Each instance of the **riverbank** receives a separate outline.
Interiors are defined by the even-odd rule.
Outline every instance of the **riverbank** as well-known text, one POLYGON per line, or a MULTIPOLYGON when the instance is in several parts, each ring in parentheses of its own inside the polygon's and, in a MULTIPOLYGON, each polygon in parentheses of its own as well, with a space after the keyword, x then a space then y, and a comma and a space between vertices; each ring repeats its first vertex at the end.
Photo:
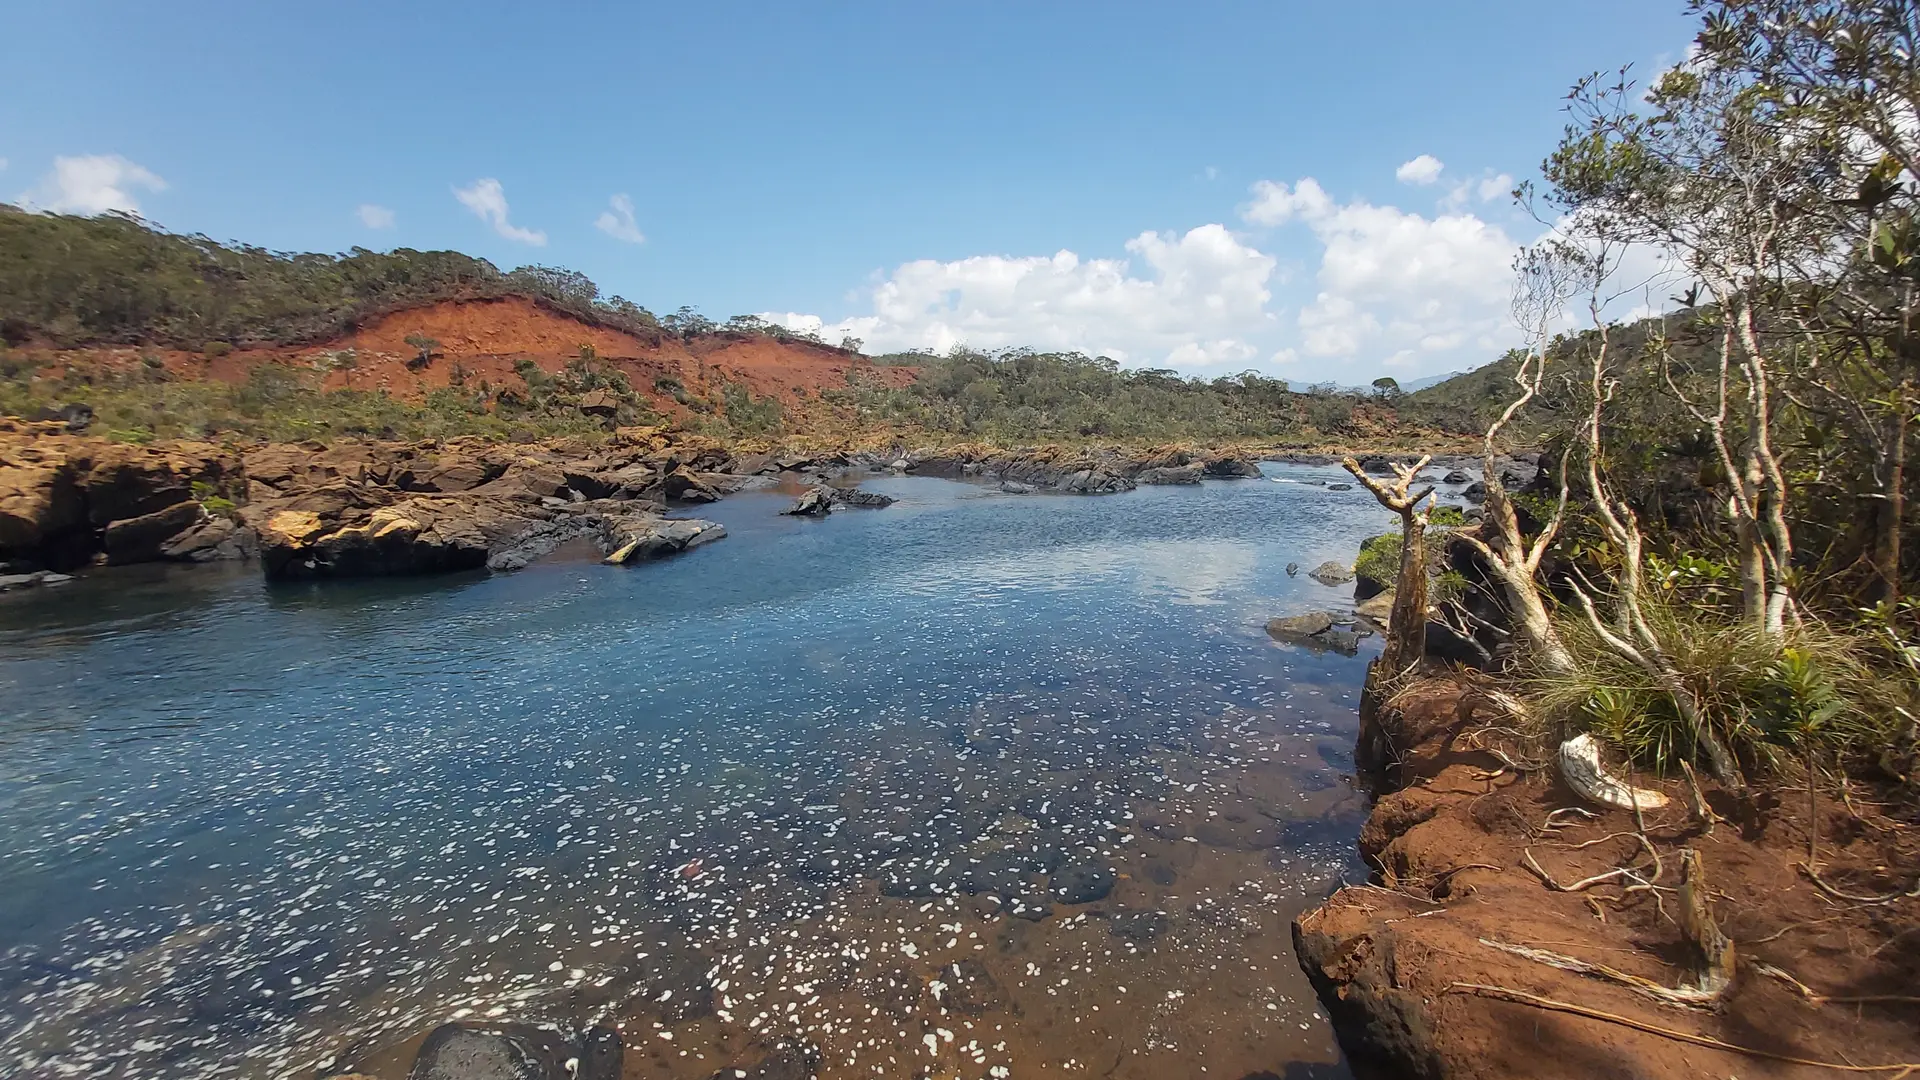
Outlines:
MULTIPOLYGON (((75 432, 63 421, 0 420, 0 564, 17 587, 52 582, 87 565, 257 559, 268 578, 291 579, 519 569, 570 539, 590 539, 605 552, 664 556, 725 534, 694 517, 687 527, 668 522, 734 492, 765 487, 854 489, 865 474, 920 474, 995 483, 1008 493, 1109 494, 1144 485, 1259 477, 1254 458, 1325 462, 1331 455, 1260 447, 991 446, 976 444, 913 447, 855 440, 834 444, 721 441, 671 429, 628 427, 596 440, 559 438, 521 444, 474 438, 406 442, 355 440, 295 443, 119 442, 75 432)), ((872 505, 843 494, 827 500, 872 505)))
POLYGON ((1546 767, 1534 768, 1501 730, 1501 720, 1472 682, 1439 674, 1415 683, 1378 710, 1375 725, 1360 733, 1360 768, 1371 773, 1380 796, 1361 833, 1359 848, 1375 871, 1374 882, 1344 887, 1292 924, 1297 953, 1356 1068, 1396 1077, 1505 1079, 1518 1076, 1769 1077, 1905 1075, 1895 1063, 1919 1063, 1920 893, 1909 892, 1920 846, 1909 807, 1893 809, 1857 786, 1846 801, 1819 792, 1810 813, 1805 787, 1776 786, 1746 802, 1708 785, 1705 799, 1721 821, 1709 826, 1690 813, 1686 784, 1658 783, 1670 802, 1637 827, 1633 811, 1585 805, 1546 767), (1659 999, 1683 995, 1698 959, 1683 929, 1690 891, 1702 894, 1736 956, 1732 988, 1703 1008, 1659 999), (1818 825, 1819 886, 1805 873, 1811 822, 1818 825), (1698 855, 1699 877, 1682 884, 1686 851, 1698 855))

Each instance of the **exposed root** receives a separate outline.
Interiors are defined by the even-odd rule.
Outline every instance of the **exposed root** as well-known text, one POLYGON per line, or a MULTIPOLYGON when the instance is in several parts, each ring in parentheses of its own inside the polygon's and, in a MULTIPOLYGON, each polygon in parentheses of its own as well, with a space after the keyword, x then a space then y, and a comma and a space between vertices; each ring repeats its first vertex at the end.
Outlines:
POLYGON ((1823 880, 1812 866, 1806 863, 1800 863, 1799 868, 1819 891, 1833 899, 1867 905, 1882 905, 1896 902, 1903 899, 1920 898, 1920 880, 1917 880, 1914 887, 1905 891, 1898 891, 1877 897, 1852 894, 1831 886, 1823 880))
POLYGON ((1662 1004, 1692 1008, 1711 1008, 1717 1005, 1722 995, 1722 990, 1708 990, 1695 987, 1669 988, 1651 980, 1604 965, 1592 963, 1558 953, 1481 938, 1481 944, 1562 970, 1615 982, 1662 1004))
POLYGON ((1892 1080, 1904 1080, 1920 1070, 1920 1062, 1865 1066, 1801 1058, 1734 1044, 1710 1037, 1668 1028, 1616 1014, 1543 997, 1509 988, 1482 984, 1455 982, 1445 992, 1459 992, 1578 1016, 1619 1025, 1650 1034, 1708 1048, 1792 1064, 1856 1073, 1888 1073, 1892 1080))

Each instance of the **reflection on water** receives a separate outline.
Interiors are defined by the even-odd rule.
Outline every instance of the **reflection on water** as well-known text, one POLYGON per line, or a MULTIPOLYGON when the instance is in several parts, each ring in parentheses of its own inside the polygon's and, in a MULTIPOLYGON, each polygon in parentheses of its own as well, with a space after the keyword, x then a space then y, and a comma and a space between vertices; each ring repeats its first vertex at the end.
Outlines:
POLYGON ((1386 520, 1369 501, 1301 485, 1236 482, 1098 498, 1010 497, 940 480, 876 480, 902 503, 815 521, 777 517, 778 499, 742 495, 712 508, 731 537, 674 562, 628 569, 560 558, 513 576, 268 588, 248 573, 106 575, 0 609, 0 1070, 12 1074, 279 1076, 327 1065, 398 1077, 416 1037, 447 1017, 618 1023, 627 1037, 629 1076, 703 1077, 788 1040, 818 1048, 821 1076, 1026 1075, 1042 1067, 1115 1076, 1241 1075, 1334 1059, 1330 1036, 1289 954, 1286 919, 1345 871, 1363 806, 1347 785, 1353 701, 1366 659, 1299 653, 1266 642, 1266 616, 1341 597, 1281 568, 1343 557, 1386 520))

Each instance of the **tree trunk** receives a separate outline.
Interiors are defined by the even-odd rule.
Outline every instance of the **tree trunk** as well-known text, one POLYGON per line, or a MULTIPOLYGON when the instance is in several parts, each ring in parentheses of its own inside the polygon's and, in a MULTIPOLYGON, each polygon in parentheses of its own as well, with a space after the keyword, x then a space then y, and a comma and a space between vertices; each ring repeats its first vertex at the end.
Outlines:
POLYGON ((1898 601, 1901 595, 1902 528, 1904 516, 1904 483, 1905 443, 1909 421, 1908 387, 1902 384, 1893 421, 1893 436, 1887 472, 1888 481, 1885 496, 1878 508, 1876 525, 1877 531, 1874 565, 1878 579, 1874 599, 1891 603, 1898 601))
POLYGON ((1402 511, 1402 552, 1387 641, 1381 660, 1381 670, 1387 680, 1397 679, 1401 673, 1419 662, 1425 653, 1428 606, 1427 554, 1424 539, 1426 521, 1423 514, 1402 511))

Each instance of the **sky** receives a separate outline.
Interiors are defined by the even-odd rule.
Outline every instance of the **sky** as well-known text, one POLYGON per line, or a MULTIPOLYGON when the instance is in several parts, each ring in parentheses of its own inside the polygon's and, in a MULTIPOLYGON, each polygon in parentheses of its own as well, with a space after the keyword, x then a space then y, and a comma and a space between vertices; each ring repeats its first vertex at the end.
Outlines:
POLYGON ((660 314, 687 305, 714 319, 750 313, 879 352, 952 347, 1070 349, 1207 377, 1253 369, 1304 383, 1406 379, 1479 366, 1519 340, 1508 314, 1513 252, 1548 228, 1507 196, 1515 182, 1534 176, 1565 124, 1564 95, 1577 77, 1631 63, 1644 76, 1680 59, 1693 32, 1678 0, 1290 3, 621 3, 174 3, 4 0, 0 19, 0 199, 51 212, 133 211, 164 228, 283 250, 453 248, 511 266, 563 265, 660 314))

